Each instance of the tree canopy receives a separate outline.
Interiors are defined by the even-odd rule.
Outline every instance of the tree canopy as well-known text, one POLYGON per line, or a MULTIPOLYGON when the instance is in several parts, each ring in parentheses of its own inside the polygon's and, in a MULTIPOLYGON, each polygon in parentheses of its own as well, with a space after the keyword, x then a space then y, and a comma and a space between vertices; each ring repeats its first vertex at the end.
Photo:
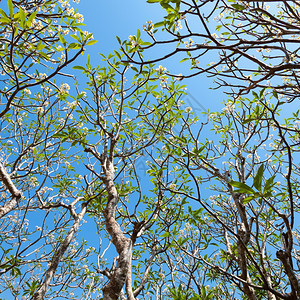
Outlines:
POLYGON ((165 12, 165 18, 156 23, 147 21, 142 29, 124 41, 117 37, 121 47, 109 55, 90 56, 88 46, 96 43, 92 34, 84 30, 83 15, 68 1, 7 1, 0 11, 0 98, 1 153, 0 166, 1 192, 0 215, 0 299, 96 299, 112 300, 163 299, 270 299, 300 299, 299 272, 299 145, 299 56, 297 44, 300 36, 299 2, 295 1, 212 1, 148 0, 149 5, 160 5, 165 12), (207 111, 201 116, 183 102, 189 78, 206 76, 214 78, 214 87, 224 91, 223 110, 207 111), (168 60, 178 58, 178 74, 168 70, 168 60), (179 75, 182 64, 190 66, 190 71, 179 75), (81 53, 86 58, 86 64, 77 63, 81 53))

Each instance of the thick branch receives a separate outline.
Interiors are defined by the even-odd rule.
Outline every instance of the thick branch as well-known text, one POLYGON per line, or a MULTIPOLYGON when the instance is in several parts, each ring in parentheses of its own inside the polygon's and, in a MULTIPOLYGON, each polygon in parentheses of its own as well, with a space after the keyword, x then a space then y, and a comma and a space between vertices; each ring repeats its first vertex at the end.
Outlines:
POLYGON ((12 196, 16 198, 20 198, 21 197, 21 193, 16 187, 12 181, 9 175, 6 171, 3 165, 0 162, 0 174, 1 180, 5 185, 8 189, 12 195, 12 196))
POLYGON ((36 300, 40 300, 44 299, 44 296, 55 273, 59 263, 70 244, 73 238, 75 233, 78 231, 80 222, 85 214, 87 205, 87 203, 83 203, 81 212, 77 215, 74 223, 70 229, 65 239, 61 244, 59 248, 53 257, 50 266, 46 272, 46 275, 44 281, 41 285, 39 289, 34 295, 33 299, 36 300))
POLYGON ((22 195, 21 191, 18 190, 12 181, 9 174, 6 171, 3 165, 0 162, 0 178, 1 180, 12 195, 12 199, 7 203, 4 206, 0 207, 0 218, 4 215, 11 211, 15 205, 16 205, 18 200, 21 196, 22 195))
POLYGON ((297 300, 300 296, 300 287, 299 282, 291 266, 289 256, 287 252, 282 250, 280 250, 276 252, 276 256, 282 263, 286 273, 290 281, 292 288, 293 293, 296 294, 293 296, 297 296, 297 300))
MULTIPOLYGON (((130 238, 126 238, 115 218, 115 211, 117 203, 118 194, 115 186, 113 181, 114 177, 114 168, 112 158, 103 162, 104 177, 103 180, 105 184, 108 195, 108 200, 106 208, 103 213, 107 230, 111 237, 113 243, 119 255, 117 265, 108 283, 104 286, 103 291, 103 300, 118 300, 123 287, 127 279, 130 272, 131 265, 132 251, 132 241, 130 238)), ((129 295, 129 299, 134 299, 132 292, 129 295)), ((128 286, 126 288, 128 295, 128 290, 132 288, 128 286)))
MULTIPOLYGON (((243 285, 244 291, 248 298, 249 299, 253 300, 257 300, 254 290, 251 286, 251 280, 248 273, 247 266, 247 261, 245 249, 244 245, 242 244, 240 240, 237 241, 238 259, 238 263, 242 273, 241 274, 241 278, 244 280, 243 285)), ((245 233, 243 229, 238 229, 238 234, 243 241, 244 237, 245 233)))

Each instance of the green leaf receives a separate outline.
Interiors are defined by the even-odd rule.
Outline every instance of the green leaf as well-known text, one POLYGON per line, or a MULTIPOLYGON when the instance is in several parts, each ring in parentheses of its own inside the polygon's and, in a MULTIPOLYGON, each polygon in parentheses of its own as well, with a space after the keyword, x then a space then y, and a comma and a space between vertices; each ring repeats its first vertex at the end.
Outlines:
POLYGON ((87 44, 87 46, 92 45, 98 42, 97 40, 92 40, 88 42, 87 42, 86 46, 87 44))
POLYGON ((9 14, 12 19, 13 16, 13 5, 12 0, 7 0, 9 10, 9 14))
POLYGON ((261 97, 259 98, 263 98, 265 90, 265 88, 261 89, 263 90, 260 90, 259 96, 261 97))
POLYGON ((251 122, 257 119, 253 118, 249 117, 251 118, 245 119, 242 123, 242 124, 246 124, 251 122))
POLYGON ((74 66, 73 69, 76 69, 85 71, 85 68, 82 66, 74 66))
POLYGON ((256 196, 258 195, 251 195, 253 196, 249 196, 245 198, 244 198, 242 202, 244 203, 242 204, 247 204, 248 203, 252 200, 258 197, 256 196))
POLYGON ((4 18, 8 18, 8 17, 5 12, 1 9, 0 8, 0 13, 4 18))
POLYGON ((237 188, 239 189, 234 191, 237 192, 249 194, 255 194, 255 191, 250 187, 244 183, 238 182, 236 181, 233 181, 229 182, 230 185, 237 188))
POLYGON ((274 185, 274 182, 275 176, 270 177, 267 181, 266 179, 266 183, 264 189, 264 194, 271 191, 271 189, 274 185))
POLYGON ((91 69, 90 59, 90 55, 88 55, 87 58, 87 68, 90 69, 91 69))
POLYGON ((180 63, 186 61, 190 59, 188 58, 183 58, 180 62, 180 63))
POLYGON ((256 175, 255 176, 253 180, 253 184, 256 189, 260 191, 261 191, 262 181, 264 170, 264 165, 262 164, 259 168, 256 175))
POLYGON ((35 17, 36 17, 37 11, 34 12, 29 16, 28 21, 31 26, 31 24, 32 22, 35 17))
POLYGON ((137 40, 139 40, 141 35, 141 33, 139 29, 137 29, 137 40))
POLYGON ((166 231, 166 232, 161 235, 161 237, 169 237, 171 234, 170 233, 166 231))
POLYGON ((122 60, 121 59, 121 55, 119 54, 120 53, 114 50, 115 55, 119 58, 118 59, 122 60))
POLYGON ((5 24, 9 24, 11 22, 10 19, 6 18, 1 18, 0 21, 0 23, 5 24))
POLYGON ((155 3, 160 2, 160 0, 147 0, 148 3, 155 3))
POLYGON ((80 38, 76 35, 74 34, 72 34, 69 36, 75 39, 80 43, 81 43, 81 42, 80 38))
POLYGON ((252 93, 254 97, 254 99, 259 99, 258 94, 256 92, 252 91, 252 93))
POLYGON ((58 38, 59 36, 60 42, 64 45, 66 45, 66 41, 62 35, 58 33, 58 38))
POLYGON ((81 47, 81 45, 77 43, 73 43, 69 44, 68 48, 71 49, 80 49, 81 47))
POLYGON ((162 22, 158 22, 154 24, 154 28, 160 27, 164 25, 165 21, 160 21, 162 22))
POLYGON ((231 6, 237 10, 241 11, 245 9, 246 8, 242 5, 238 4, 232 4, 231 6))

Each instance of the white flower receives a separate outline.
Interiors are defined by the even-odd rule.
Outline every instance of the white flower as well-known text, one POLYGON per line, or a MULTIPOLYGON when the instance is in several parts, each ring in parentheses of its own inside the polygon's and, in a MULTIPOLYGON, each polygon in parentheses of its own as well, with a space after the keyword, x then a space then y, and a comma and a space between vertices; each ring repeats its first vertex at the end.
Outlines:
POLYGON ((93 39, 94 37, 92 36, 94 35, 87 31, 84 31, 84 35, 85 37, 89 35, 90 35, 89 39, 93 39))
POLYGON ((152 21, 147 21, 145 26, 144 24, 143 26, 143 30, 147 32, 152 32, 154 27, 154 23, 153 25, 152 21))
POLYGON ((40 30, 44 27, 43 26, 40 20, 38 21, 35 20, 37 19, 33 19, 32 23, 31 24, 32 28, 34 28, 36 30, 40 30))
POLYGON ((136 37, 131 35, 128 37, 131 43, 131 48, 133 48, 137 46, 138 44, 136 40, 136 37))
POLYGON ((182 29, 181 21, 179 20, 178 19, 175 30, 178 31, 180 29, 182 29))
POLYGON ((61 85, 59 90, 61 94, 68 94, 70 89, 70 86, 66 83, 65 83, 61 85))
POLYGON ((73 16, 75 17, 77 22, 79 23, 83 23, 84 19, 82 14, 77 13, 73 16))
POLYGON ((190 107, 186 107, 185 111, 188 113, 192 112, 192 108, 190 107))
POLYGON ((164 73, 167 69, 164 67, 160 65, 159 66, 156 70, 157 71, 160 73, 164 73))
POLYGON ((71 109, 75 108, 77 105, 77 101, 74 101, 70 103, 67 103, 67 107, 71 109))
POLYGON ((223 107, 223 111, 228 112, 233 112, 235 108, 234 104, 230 103, 232 102, 227 102, 224 108, 223 107))
POLYGON ((25 88, 24 91, 27 95, 30 95, 31 93, 31 91, 27 88, 25 88))
POLYGON ((73 248, 70 250, 73 255, 75 255, 77 252, 77 250, 73 248))
POLYGON ((39 184, 36 177, 34 177, 34 176, 30 178, 30 185, 34 187, 34 186, 38 186, 39 184))
POLYGON ((171 190, 176 188, 176 185, 173 183, 169 185, 169 189, 171 189, 171 190))

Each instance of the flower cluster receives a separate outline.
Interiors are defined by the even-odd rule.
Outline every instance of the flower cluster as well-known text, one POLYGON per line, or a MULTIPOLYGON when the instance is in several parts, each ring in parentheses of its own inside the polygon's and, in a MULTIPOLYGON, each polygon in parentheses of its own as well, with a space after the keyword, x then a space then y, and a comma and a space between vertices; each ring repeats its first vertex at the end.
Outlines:
POLYGON ((225 108, 224 106, 223 111, 227 112, 229 113, 234 111, 235 109, 235 105, 233 103, 229 102, 228 101, 225 105, 225 108))
POLYGON ((152 21, 147 21, 145 26, 144 24, 143 26, 143 30, 147 32, 152 32, 154 28, 154 23, 153 25, 152 21))
POLYGON ((164 67, 160 65, 159 66, 156 70, 156 72, 157 70, 159 74, 161 74, 165 73, 167 69, 164 67))
POLYGON ((181 24, 181 22, 179 19, 176 24, 175 30, 178 31, 183 28, 181 24))
POLYGON ((77 13, 73 16, 75 17, 77 22, 79 23, 83 23, 84 19, 82 14, 77 13))
POLYGON ((184 43, 186 48, 190 48, 194 45, 194 41, 190 38, 189 37, 189 41, 185 41, 184 43))
POLYGON ((67 106, 67 107, 71 109, 74 109, 77 105, 78 104, 77 101, 74 101, 70 103, 68 101, 67 106))
POLYGON ((65 83, 61 85, 59 89, 59 93, 62 94, 68 94, 70 89, 70 86, 66 83, 65 83))
POLYGON ((129 37, 128 37, 131 43, 131 48, 135 48, 138 44, 135 36, 130 35, 129 37))
POLYGON ((35 29, 35 30, 39 30, 43 29, 43 26, 40 20, 38 21, 35 20, 37 19, 33 19, 32 24, 31 22, 31 27, 35 29))

